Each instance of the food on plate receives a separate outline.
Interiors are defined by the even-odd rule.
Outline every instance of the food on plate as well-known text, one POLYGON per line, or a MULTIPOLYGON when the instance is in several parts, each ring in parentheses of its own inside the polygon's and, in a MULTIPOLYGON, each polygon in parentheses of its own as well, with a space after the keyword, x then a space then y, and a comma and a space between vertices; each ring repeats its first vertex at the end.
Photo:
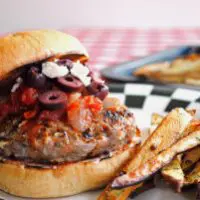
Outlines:
MULTIPOLYGON (((161 152, 169 147, 176 142, 181 138, 187 135, 190 128, 190 124, 193 119, 194 113, 186 111, 181 108, 176 108, 169 113, 161 122, 154 131, 148 138, 145 142, 139 149, 136 154, 127 164, 122 170, 122 172, 118 178, 122 177, 133 170, 137 170, 140 165, 147 163, 148 160, 153 158, 161 152)), ((118 189, 112 188, 110 184, 101 195, 98 200, 109 199, 110 197, 118 199, 125 199, 129 196, 131 192, 137 188, 141 187, 142 183, 129 187, 125 184, 119 186, 123 189, 116 188, 118 189)))
MULTIPOLYGON (((176 156, 172 161, 171 163, 161 169, 161 173, 164 179, 174 187, 177 192, 181 192, 182 188, 189 185, 195 184, 194 177, 199 173, 198 169, 198 165, 196 163, 199 161, 200 157, 200 146, 198 146, 194 148, 176 156), (195 163, 197 167, 193 168, 195 165, 195 163), (193 171, 192 172, 192 173, 189 172, 193 171)), ((153 128, 151 127, 155 128, 159 123, 157 119, 159 118, 159 119, 163 118, 162 116, 156 113, 152 114, 150 130, 153 128)), ((193 120, 190 125, 190 129, 191 133, 193 131, 199 130, 200 121, 198 120, 193 120)), ((194 111, 192 110, 188 110, 188 112, 194 113, 194 111)))
MULTIPOLYGON (((178 155, 172 160, 170 164, 167 165, 161 169, 161 173, 164 179, 174 187, 177 192, 180 192, 184 181, 184 173, 182 168, 181 165, 183 155, 181 154, 179 155, 178 155)), ((163 118, 163 116, 156 113, 153 113, 151 117, 151 125, 149 129, 151 135, 152 131, 153 132, 152 130, 156 130, 154 129, 159 125, 163 118)))
POLYGON ((57 197, 75 194, 104 186, 113 178, 116 173, 126 162, 135 151, 136 144, 140 143, 140 131, 136 126, 133 114, 123 105, 117 99, 108 97, 108 87, 89 70, 87 63, 89 56, 82 44, 75 37, 53 30, 40 30, 11 34, 0 39, 0 87, 1 91, 0 112, 0 184, 0 189, 18 196, 38 198, 57 197))
POLYGON ((109 184, 100 195, 98 198, 98 200, 106 200, 110 199, 117 200, 125 200, 129 198, 127 197, 129 197, 131 193, 135 193, 133 192, 138 189, 143 187, 144 183, 141 183, 139 184, 125 188, 119 189, 121 190, 116 189, 112 189, 109 184))
POLYGON ((185 184, 188 185, 195 184, 196 182, 196 184, 200 182, 200 162, 197 162, 193 170, 186 175, 185 178, 185 184))
MULTIPOLYGON (((153 172, 149 169, 157 168, 162 161, 165 162, 170 160, 170 156, 172 161, 168 165, 164 164, 164 167, 160 168, 163 178, 175 188, 177 192, 181 192, 182 187, 186 187, 189 185, 195 185, 200 182, 199 177, 200 167, 198 156, 200 124, 200 120, 196 119, 192 119, 187 126, 183 132, 183 135, 173 144, 163 151, 159 153, 154 157, 150 159, 146 162, 148 164, 143 163, 140 167, 135 168, 135 173, 126 172, 123 168, 122 171, 104 191, 100 196, 99 200, 109 199, 122 200, 128 199, 129 194, 132 198, 138 195, 144 191, 150 189, 154 187, 154 181, 151 180, 155 178, 155 174, 143 178, 148 171, 153 172), (128 187, 130 179, 125 178, 121 180, 118 179, 125 176, 130 173, 133 176, 130 178, 137 177, 140 181, 135 183, 135 185, 128 187), (118 183, 116 188, 112 188, 112 183, 117 180, 121 181, 118 183), (177 153, 180 149, 182 153, 177 153), (174 156, 171 154, 176 154, 178 155, 174 156), (143 169, 139 168, 143 165, 143 169), (189 148, 191 150, 185 150, 189 148), (157 159, 160 162, 156 162, 157 159), (141 181, 142 178, 145 179, 141 181), (165 158, 164 160, 161 158, 165 158), (189 165, 187 163, 188 161, 189 165)), ((150 130, 153 130, 153 133, 149 132, 150 137, 162 123, 163 119, 167 118, 155 113, 152 115, 151 122, 150 130)), ((187 110, 186 112, 191 114, 192 117, 195 113, 195 110, 187 110)), ((137 154, 133 159, 137 158, 137 154)), ((149 140, 147 138, 146 142, 149 140)), ((139 147, 142 148, 143 146, 139 147)))
POLYGON ((153 133, 154 131, 161 122, 162 121, 164 117, 163 116, 156 113, 153 113, 151 117, 151 125, 149 129, 149 134, 153 133))
POLYGON ((185 171, 189 170, 200 158, 200 146, 199 146, 195 148, 190 150, 190 151, 185 152, 181 164, 182 169, 185 171))
MULTIPOLYGON (((165 180, 173 186, 177 192, 181 192, 182 187, 189 184, 188 182, 186 185, 185 176, 187 175, 187 171, 200 159, 200 146, 198 146, 194 148, 176 156, 172 161, 171 163, 166 166, 162 168, 161 173, 165 180)), ((153 113, 151 119, 150 134, 151 130, 155 129, 159 124, 163 118, 164 117, 156 113, 153 113)), ((190 125, 190 130, 193 131, 199 128, 200 122, 199 120, 193 120, 190 125)), ((189 110, 187 111, 194 114, 194 110, 189 110)))
POLYGON ((134 185, 146 179, 151 176, 156 172, 166 165, 171 162, 171 161, 176 155, 181 153, 187 150, 197 146, 200 144, 200 130, 193 132, 179 140, 170 147, 160 153, 153 158, 148 160, 146 163, 142 164, 136 169, 128 172, 128 173, 118 177, 114 179, 110 186, 113 188, 119 188, 125 186, 134 185))
POLYGON ((190 123, 193 118, 193 114, 190 113, 181 108, 178 108, 174 109, 166 116, 155 130, 145 142, 139 150, 137 154, 130 162, 125 168, 126 172, 136 168, 141 164, 144 163, 151 158, 152 158, 157 154, 164 150, 174 143, 186 134, 185 131, 190 125, 190 123))
POLYGON ((175 190, 178 192, 181 192, 181 189, 184 183, 184 173, 182 168, 181 165, 182 154, 178 155, 171 161, 171 163, 162 168, 161 172, 162 174, 162 175, 167 182, 172 184, 172 186, 175 186, 175 190))
POLYGON ((163 82, 178 83, 184 83, 194 85, 200 85, 200 54, 191 54, 184 57, 182 57, 178 58, 171 62, 170 61, 146 65, 140 68, 132 73, 136 76, 142 76, 163 82))
POLYGON ((154 180, 156 176, 152 177, 154 178, 148 180, 144 182, 143 182, 141 186, 136 188, 137 189, 133 190, 130 196, 130 198, 133 198, 147 191, 156 187, 155 180, 154 180))

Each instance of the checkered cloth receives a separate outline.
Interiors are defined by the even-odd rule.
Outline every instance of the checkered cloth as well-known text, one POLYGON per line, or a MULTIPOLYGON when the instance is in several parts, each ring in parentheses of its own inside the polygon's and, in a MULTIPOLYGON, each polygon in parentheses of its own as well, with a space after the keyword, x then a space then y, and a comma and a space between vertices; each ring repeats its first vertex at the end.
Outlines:
POLYGON ((191 90, 187 89, 179 88, 172 88, 159 85, 143 84, 110 84, 110 90, 111 94, 110 95, 119 99, 126 105, 131 109, 134 109, 145 110, 145 112, 151 112, 149 113, 155 112, 159 113, 164 112, 168 112, 172 110, 173 108, 180 107, 194 109, 199 109, 200 107, 200 91, 191 90))
POLYGON ((90 66, 92 66, 93 70, 97 72, 103 68, 109 66, 126 61, 135 59, 135 58, 147 55, 157 51, 163 50, 167 48, 183 45, 195 45, 200 44, 200 29, 70 29, 64 31, 78 38, 84 45, 87 49, 90 55, 90 66))

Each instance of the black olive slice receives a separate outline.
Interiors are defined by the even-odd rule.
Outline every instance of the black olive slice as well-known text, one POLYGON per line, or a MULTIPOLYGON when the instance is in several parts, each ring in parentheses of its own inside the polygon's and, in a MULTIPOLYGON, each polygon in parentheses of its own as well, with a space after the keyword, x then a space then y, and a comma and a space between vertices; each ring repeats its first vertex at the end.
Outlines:
POLYGON ((94 81, 87 87, 89 88, 87 88, 90 94, 92 94, 102 100, 104 100, 107 95, 108 95, 109 91, 107 86, 105 85, 104 84, 104 83, 94 81))
POLYGON ((67 97, 65 93, 61 91, 57 90, 51 90, 53 91, 49 91, 44 93, 39 96, 39 101, 43 107, 50 110, 54 110, 61 109, 65 107, 67 103, 67 97))
POLYGON ((71 75, 68 75, 68 76, 57 78, 57 81, 59 85, 64 91, 69 92, 75 91, 80 89, 80 87, 81 89, 83 85, 81 81, 77 78, 71 75))
POLYGON ((32 87, 40 89, 40 88, 44 88, 46 84, 47 78, 43 74, 39 72, 39 69, 35 67, 31 67, 28 71, 27 74, 26 81, 29 86, 32 87))

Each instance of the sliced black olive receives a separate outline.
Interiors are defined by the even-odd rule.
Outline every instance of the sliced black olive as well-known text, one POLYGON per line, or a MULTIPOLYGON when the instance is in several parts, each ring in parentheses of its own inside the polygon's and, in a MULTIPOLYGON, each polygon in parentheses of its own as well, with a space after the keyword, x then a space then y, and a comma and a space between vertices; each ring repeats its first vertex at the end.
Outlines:
POLYGON ((26 81, 29 86, 36 88, 42 88, 46 85, 47 79, 43 74, 39 72, 39 69, 35 67, 31 67, 28 71, 27 74, 26 81))
POLYGON ((94 95, 99 98, 99 99, 104 100, 107 95, 108 95, 109 91, 107 86, 100 82, 92 81, 92 82, 88 87, 89 94, 90 93, 94 95))
POLYGON ((54 110, 61 109, 65 107, 67 103, 67 97, 65 93, 61 91, 57 90, 51 90, 53 91, 49 91, 44 93, 39 96, 39 101, 42 105, 45 108, 50 110, 54 110))
POLYGON ((81 81, 77 78, 71 75, 68 75, 68 76, 57 78, 57 81, 59 85, 64 91, 69 92, 75 91, 80 89, 80 87, 81 89, 83 85, 81 81))

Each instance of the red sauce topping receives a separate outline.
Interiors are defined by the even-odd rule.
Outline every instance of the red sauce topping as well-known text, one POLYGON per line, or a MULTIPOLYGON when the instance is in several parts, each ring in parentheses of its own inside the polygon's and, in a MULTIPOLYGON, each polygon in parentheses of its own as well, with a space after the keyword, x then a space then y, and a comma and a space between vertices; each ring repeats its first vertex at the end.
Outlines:
POLYGON ((61 119, 65 112, 65 110, 63 109, 59 110, 55 110, 53 111, 45 110, 40 113, 39 118, 41 120, 50 120, 54 121, 59 120, 61 119))
POLYGON ((27 106, 36 104, 38 97, 38 93, 36 89, 32 88, 28 88, 24 89, 24 90, 21 96, 21 101, 24 105, 28 105, 27 106))
POLYGON ((101 111, 103 108, 102 102, 97 98, 93 96, 86 96, 85 99, 85 104, 87 108, 88 108, 94 113, 101 111))
MULTIPOLYGON (((84 107, 90 110, 94 113, 101 111, 103 107, 102 101, 97 98, 93 96, 86 96, 82 98, 84 106, 84 107)), ((69 105, 67 109, 69 111, 67 112, 72 112, 80 108, 81 105, 80 100, 78 100, 74 102, 69 105)))
POLYGON ((27 119, 31 119, 35 117, 37 113, 37 110, 32 110, 24 112, 24 118, 27 119))

